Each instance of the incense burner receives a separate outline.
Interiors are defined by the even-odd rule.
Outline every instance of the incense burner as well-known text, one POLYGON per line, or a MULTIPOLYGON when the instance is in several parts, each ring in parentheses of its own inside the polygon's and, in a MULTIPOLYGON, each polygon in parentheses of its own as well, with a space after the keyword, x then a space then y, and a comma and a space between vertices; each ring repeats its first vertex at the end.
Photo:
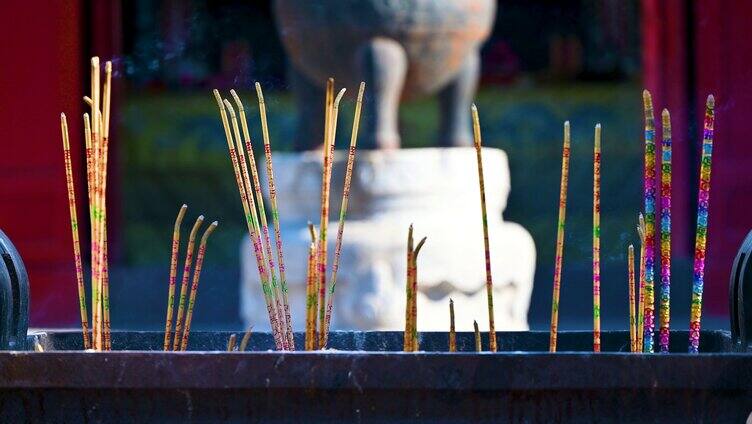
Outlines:
POLYGON ((297 146, 298 150, 307 150, 320 144, 323 125, 324 83, 328 77, 334 77, 337 83, 354 90, 360 80, 366 81, 368 95, 364 106, 362 148, 394 148, 400 145, 397 120, 400 99, 440 93, 441 127, 439 145, 470 145, 472 141, 469 112, 479 73, 479 46, 489 35, 495 16, 495 0, 412 0, 400 1, 378 0, 275 0, 275 10, 279 33, 291 63, 290 73, 299 111, 297 146))

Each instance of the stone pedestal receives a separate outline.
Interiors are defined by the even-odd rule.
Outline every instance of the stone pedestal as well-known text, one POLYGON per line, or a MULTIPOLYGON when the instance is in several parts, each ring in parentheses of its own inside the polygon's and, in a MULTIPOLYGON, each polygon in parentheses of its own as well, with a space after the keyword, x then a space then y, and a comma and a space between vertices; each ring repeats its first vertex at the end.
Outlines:
MULTIPOLYGON (((406 241, 408 226, 414 224, 416 240, 426 235, 428 239, 420 254, 418 266, 418 331, 447 330, 449 321, 448 304, 450 297, 454 299, 457 330, 471 330, 474 318, 484 330, 488 327, 483 239, 475 151, 471 148, 426 148, 358 152, 353 175, 349 210, 344 233, 341 261, 333 310, 332 329, 397 330, 404 328, 406 261, 406 241)), ((497 330, 525 330, 535 267, 535 247, 531 235, 520 225, 502 219, 510 187, 507 157, 502 150, 485 148, 483 152, 489 232, 491 246, 496 326, 497 330)), ((310 239, 307 227, 308 220, 318 225, 320 213, 321 153, 317 151, 291 154, 275 153, 274 163, 291 306, 295 329, 303 329, 306 261, 310 239)), ((241 308, 244 320, 259 329, 268 327, 268 320, 250 242, 247 235, 241 246, 242 277, 241 308)), ((334 162, 329 229, 329 270, 332 262, 346 160, 346 153, 338 151, 334 162)))

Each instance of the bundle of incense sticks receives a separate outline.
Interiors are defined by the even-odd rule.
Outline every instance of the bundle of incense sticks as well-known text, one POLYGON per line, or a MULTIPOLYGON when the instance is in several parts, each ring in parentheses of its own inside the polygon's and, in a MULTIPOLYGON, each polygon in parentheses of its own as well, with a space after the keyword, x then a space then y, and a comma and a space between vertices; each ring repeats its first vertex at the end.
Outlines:
POLYGON ((561 181, 560 186, 559 205, 556 246, 553 291, 550 333, 549 352, 556 352, 557 345, 558 317, 560 293, 561 274, 563 259, 564 236, 568 181, 570 148, 570 125, 568 120, 564 124, 564 136, 562 156, 561 181))
POLYGON ((482 163, 482 144, 478 110, 475 104, 473 104, 471 110, 473 125, 474 141, 479 179, 480 198, 483 230, 484 238, 485 262, 486 276, 486 287, 488 307, 489 325, 489 351, 496 352, 497 348, 496 335, 494 321, 493 290, 493 283, 491 269, 490 252, 487 216, 485 198, 485 194, 484 179, 482 163))
POLYGON ((200 277, 206 252, 206 247, 208 238, 218 225, 217 221, 212 222, 205 231, 201 238, 194 268, 190 294, 188 294, 188 283, 190 279, 196 238, 199 229, 204 220, 203 214, 199 216, 191 229, 187 246, 175 323, 175 332, 172 331, 172 321, 174 306, 177 270, 177 264, 179 252, 180 227, 188 205, 182 205, 175 222, 171 252, 170 275, 168 290, 168 298, 163 351, 185 351, 187 347, 194 308, 197 295, 200 277), (186 309, 186 300, 188 295, 187 310, 186 309))
POLYGON ((63 141, 67 188, 73 240, 74 260, 82 325, 84 348, 99 350, 111 350, 110 326, 109 281, 107 246, 107 228, 106 195, 107 171, 112 67, 111 62, 106 62, 104 71, 105 79, 102 87, 100 62, 98 57, 92 57, 91 62, 91 94, 83 98, 91 108, 91 115, 84 113, 84 133, 86 152, 86 167, 88 204, 91 233, 91 270, 92 300, 91 339, 88 333, 88 322, 80 247, 76 206, 70 151, 70 144, 66 116, 61 114, 61 129, 63 141))
MULTIPOLYGON (((218 106, 228 146, 229 153, 234 172, 249 233, 253 247, 265 301, 276 348, 280 350, 294 349, 293 338, 291 327, 287 325, 287 318, 276 277, 270 239, 268 235, 268 226, 264 225, 266 237, 263 237, 266 249, 262 243, 262 236, 256 203, 254 199, 254 187, 251 182, 238 123, 238 118, 230 102, 221 98, 219 91, 215 89, 213 93, 218 106), (228 119, 228 112, 232 120, 232 131, 228 119)), ((249 135, 245 139, 249 157, 253 152, 249 135)), ((243 127, 247 128, 245 114, 241 113, 240 117, 243 127)), ((251 165, 251 172, 258 175, 254 159, 251 165)), ((234 94, 238 107, 243 107, 238 96, 234 94)), ((254 181, 260 181, 255 176, 254 181)), ((265 223, 265 213, 261 213, 264 218, 265 223)), ((261 191, 260 184, 256 184, 261 191)), ((258 196, 262 201, 264 197, 258 196)), ((266 118, 264 113, 262 119, 266 118)))
POLYGON ((403 340, 403 350, 407 352, 415 352, 419 350, 419 346, 417 330, 417 256, 428 237, 423 237, 418 244, 414 248, 413 229, 413 225, 411 224, 408 231, 407 251, 406 284, 405 330, 403 340))

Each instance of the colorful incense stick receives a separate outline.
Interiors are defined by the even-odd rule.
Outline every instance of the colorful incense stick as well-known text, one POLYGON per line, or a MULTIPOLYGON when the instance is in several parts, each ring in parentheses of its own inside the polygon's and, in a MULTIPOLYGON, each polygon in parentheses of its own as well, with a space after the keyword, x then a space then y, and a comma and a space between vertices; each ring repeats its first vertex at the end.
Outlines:
POLYGON ((640 248, 639 289, 637 309, 637 334, 638 352, 643 352, 643 338, 644 334, 643 330, 644 318, 645 281, 645 235, 645 226, 643 214, 639 212, 638 219, 639 224, 637 228, 640 241, 640 248))
MULTIPOLYGON (((259 108, 262 130, 262 135, 267 172, 272 219, 274 227, 277 256, 278 260, 280 277, 280 287, 282 292, 284 312, 287 325, 288 344, 291 350, 295 349, 288 295, 288 290, 285 269, 282 238, 281 234, 275 184, 269 133, 268 128, 265 102, 260 84, 257 81, 255 85, 258 98, 259 108)), ((253 155, 250 148, 250 136, 246 137, 249 152, 249 156, 253 161, 253 155)), ((255 160, 253 164, 255 184, 259 185, 257 172, 255 170, 255 160)), ((266 219, 264 215, 262 223, 266 229, 266 219)), ((263 201, 259 200, 259 207, 263 208, 263 201)), ((263 217, 264 213, 262 209, 260 213, 263 217)), ((256 195, 260 196, 260 189, 256 195)), ((268 228, 264 231, 268 234, 268 228)))
POLYGON ((257 224, 248 204, 245 187, 241 175, 240 170, 228 119, 224 104, 218 90, 214 89, 213 93, 218 106, 228 145, 228 149, 236 180, 247 226, 250 238, 253 245, 255 255, 263 293, 269 317, 271 329, 274 335, 275 345, 279 350, 283 348, 279 324, 277 318, 277 314, 272 297, 272 291, 267 276, 262 249, 258 240, 256 229, 257 224))
POLYGON ((311 345, 313 350, 318 349, 318 330, 317 321, 319 306, 319 297, 320 293, 319 284, 320 280, 318 277, 318 258, 317 254, 318 250, 318 235, 315 227, 309 220, 308 225, 311 238, 311 243, 315 250, 312 264, 313 268, 311 271, 311 277, 313 281, 313 295, 312 302, 313 316, 311 320, 312 326, 312 340, 311 345))
POLYGON ((354 115, 351 137, 345 176, 341 206, 340 210, 338 230, 335 247, 335 253, 332 268, 332 273, 325 319, 325 323, 324 346, 326 346, 331 320, 334 294, 341 253, 342 241, 346 215, 348 207, 352 172, 354 164, 357 140, 365 83, 361 82, 359 88, 354 115))
POLYGON ((333 111, 334 89, 334 82, 333 78, 329 78, 326 85, 324 139, 323 150, 321 196, 321 210, 319 232, 319 238, 317 244, 317 274, 318 302, 319 313, 318 320, 319 322, 317 346, 323 347, 323 333, 325 322, 326 288, 327 237, 327 233, 329 212, 329 187, 328 170, 332 165, 332 160, 331 156, 332 150, 330 146, 335 141, 331 139, 331 116, 333 111))
POLYGON ((174 226, 172 243, 170 269, 168 292, 168 297, 166 318, 165 331, 163 350, 166 351, 170 350, 170 341, 172 338, 172 320, 174 304, 176 280, 177 276, 177 268, 179 251, 180 229, 183 218, 187 209, 187 205, 183 204, 178 213, 174 226))
POLYGON ((412 345, 411 336, 412 338, 412 298, 414 294, 412 291, 412 257, 414 252, 413 245, 413 225, 411 224, 408 231, 406 264, 406 292, 405 315, 405 329, 403 339, 403 350, 406 352, 411 351, 412 345))
POLYGON ((98 349, 96 343, 98 328, 97 300, 99 296, 99 288, 97 284, 97 278, 98 266, 96 265, 98 236, 95 223, 98 212, 96 205, 96 177, 98 173, 96 170, 96 161, 97 151, 91 129, 91 123, 89 115, 85 113, 83 114, 86 149, 87 180, 91 234, 90 235, 91 261, 91 297, 92 315, 91 348, 98 349))
POLYGON ((473 323, 474 328, 474 332, 475 348, 476 352, 481 352, 482 350, 481 337, 478 326, 477 321, 474 320, 473 323))
POLYGON ((636 335, 637 333, 636 322, 635 287, 634 260, 634 248, 631 243, 628 247, 627 261, 628 269, 628 282, 629 304, 629 320, 630 342, 630 351, 634 353, 637 348, 637 339, 636 335))
POLYGON ((86 303, 86 294, 84 284, 84 280, 79 237, 76 204, 75 191, 72 170, 69 135, 67 121, 65 114, 61 114, 61 127, 64 155, 65 168, 68 198, 70 217, 75 269, 82 329, 83 337, 83 344, 85 349, 89 349, 91 346, 88 329, 88 315, 86 303))
POLYGON ((305 350, 315 350, 316 309, 316 302, 318 294, 315 289, 315 260, 316 246, 314 242, 310 243, 307 267, 306 294, 306 325, 305 350))
POLYGON ((486 286, 488 306, 489 326, 489 349, 492 353, 497 351, 497 345, 494 321, 493 290, 493 285, 491 269, 490 250, 487 215, 485 197, 485 192, 482 160, 481 133, 477 107, 474 103, 471 108, 474 134, 474 142, 476 153, 479 180, 480 198, 484 239, 486 278, 486 286))
POLYGON ((601 124, 595 126, 594 144, 593 193, 593 317, 594 321, 593 334, 593 352, 601 352, 601 326, 600 317, 601 313, 600 290, 600 186, 601 164, 601 124))
POLYGON ((200 215, 195 222, 189 235, 189 239, 185 259, 179 299, 176 320, 175 333, 172 350, 177 351, 180 344, 186 298, 188 291, 188 284, 190 276, 196 237, 199 228, 203 222, 204 216, 200 215))
POLYGON ((656 193, 655 156, 655 129, 652 99, 648 91, 644 89, 643 94, 645 121, 645 128, 644 132, 645 144, 644 179, 645 246, 645 285, 643 337, 643 351, 649 353, 654 352, 654 339, 653 335, 655 326, 654 311, 654 263, 655 253, 654 249, 655 223, 655 197, 656 193))
POLYGON ((659 344, 661 353, 669 353, 670 315, 671 256, 671 196, 672 174, 672 142, 670 116, 668 110, 664 109, 662 113, 662 146, 661 169, 661 223, 660 234, 661 270, 660 317, 659 344))
POLYGON ((558 319, 560 292, 561 274, 563 259, 564 236, 567 195, 570 149, 570 124, 568 120, 564 124, 564 133, 560 187, 558 217, 556 246, 554 276, 553 283, 553 294, 551 316, 549 351, 556 352, 557 344, 558 319))
POLYGON ((194 269, 192 285, 186 314, 185 323, 180 349, 181 351, 185 351, 187 347, 191 326, 193 311, 195 304, 199 282, 206 250, 206 246, 208 238, 218 225, 218 221, 213 221, 205 231, 201 239, 197 256, 196 264, 194 269))
POLYGON ((693 270, 693 278, 689 333, 689 353, 699 353, 699 348, 702 308, 702 298, 704 282, 704 273, 707 242, 708 221, 710 186, 711 169, 714 129, 714 95, 709 95, 706 102, 699 183, 694 263, 693 270))
MULTIPOLYGON (((261 200, 258 204, 254 201, 253 190, 241 139, 237 116, 231 104, 225 98, 223 102, 230 116, 236 145, 237 160, 240 166, 248 203, 256 236, 255 243, 262 247, 262 234, 264 245, 262 255, 268 264, 267 279, 271 281, 272 298, 274 303, 282 339, 282 349, 287 351, 289 338, 286 331, 288 327, 282 303, 282 298, 276 275, 269 232, 263 205, 263 197, 260 193, 260 182, 257 186, 258 194, 261 200)), ((251 149, 250 149, 252 171, 257 172, 251 149)), ((250 141, 250 135, 245 140, 250 141)))
POLYGON ((451 297, 449 303, 450 319, 449 342, 449 352, 457 352, 456 340, 455 319, 454 307, 454 303, 451 297))

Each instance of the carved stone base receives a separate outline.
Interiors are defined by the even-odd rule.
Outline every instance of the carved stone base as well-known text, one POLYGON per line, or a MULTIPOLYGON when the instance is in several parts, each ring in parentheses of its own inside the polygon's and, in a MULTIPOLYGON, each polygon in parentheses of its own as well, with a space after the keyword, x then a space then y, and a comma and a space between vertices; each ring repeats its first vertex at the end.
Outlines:
MULTIPOLYGON (((447 330, 449 321, 448 300, 454 298, 457 330, 470 330, 474 319, 484 328, 488 326, 483 239, 475 153, 473 148, 429 148, 359 152, 354 169, 349 209, 344 234, 341 260, 334 302, 332 328, 393 330, 404 329, 406 235, 409 224, 414 223, 416 240, 428 236, 418 261, 418 331, 447 330)), ((496 326, 497 330, 525 330, 535 265, 535 247, 531 235, 520 225, 502 221, 510 186, 507 156, 502 150, 485 148, 483 152, 489 232, 491 247, 496 326)), ((310 239, 307 226, 309 220, 318 225, 320 212, 321 152, 305 152, 296 154, 275 154, 275 171, 291 307, 295 329, 303 329, 306 261, 310 239)), ((245 321, 259 328, 268 328, 268 320, 250 242, 247 236, 241 244, 242 275, 241 308, 245 321)), ((346 158, 345 152, 337 152, 333 170, 329 230, 329 270, 332 264, 346 158)))

